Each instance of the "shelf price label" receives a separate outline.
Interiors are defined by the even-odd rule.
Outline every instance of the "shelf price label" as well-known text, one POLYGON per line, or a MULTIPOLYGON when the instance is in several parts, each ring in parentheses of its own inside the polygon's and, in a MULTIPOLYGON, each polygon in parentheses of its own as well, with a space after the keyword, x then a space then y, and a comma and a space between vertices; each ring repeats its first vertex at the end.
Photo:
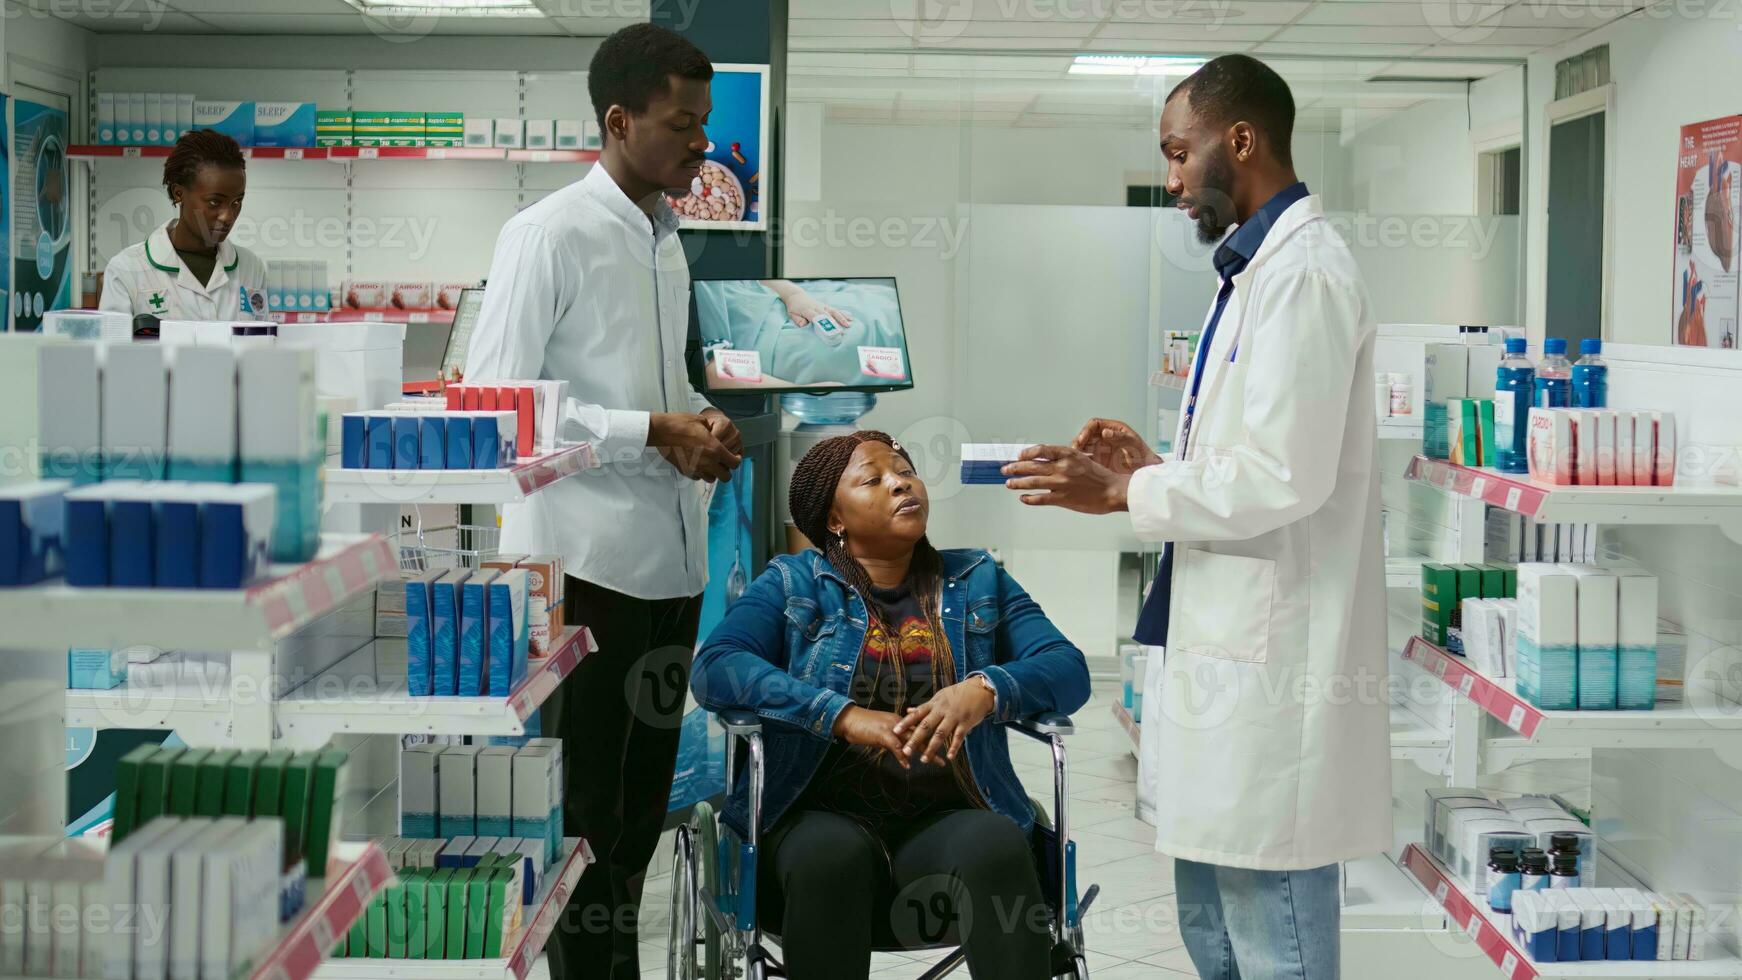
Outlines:
POLYGON ((551 159, 551 155, 549 151, 533 151, 531 154, 531 161, 537 163, 548 163, 551 159))
POLYGON ((1471 487, 1471 495, 1479 498, 1483 497, 1487 484, 1486 478, 1482 477, 1478 477, 1473 480, 1471 487))
POLYGON ((1503 974, 1509 978, 1513 976, 1519 963, 1517 955, 1511 951, 1507 951, 1504 955, 1500 964, 1500 968, 1503 974))
POLYGON ((141 147, 133 146, 127 146, 122 148, 121 155, 125 158, 137 159, 143 157, 143 152, 141 147))
POLYGON ((1448 895, 1449 889, 1448 883, 1443 879, 1436 882, 1434 892, 1435 902, 1443 906, 1448 895))
POLYGON ((430 314, 426 312, 412 312, 408 314, 408 322, 414 324, 426 324, 430 322, 430 314))
POLYGON ((284 151, 284 159, 289 160, 302 160, 305 156, 303 149, 299 148, 289 148, 284 151))
POLYGON ((439 160, 443 160, 447 158, 447 151, 443 148, 431 148, 426 151, 426 159, 439 160))
POLYGON ((1525 717, 1526 712, 1523 706, 1514 704, 1509 712, 1507 721, 1508 727, 1514 730, 1518 730, 1522 727, 1525 717))
POLYGON ((379 148, 373 147, 360 147, 357 154, 359 159, 377 159, 379 156, 379 148))
POLYGON ((1445 659, 1441 658, 1436 658, 1434 665, 1434 671, 1437 677, 1443 680, 1447 670, 1447 663, 1445 659))
POLYGON ((384 319, 384 314, 378 311, 367 311, 362 314, 365 322, 382 322, 384 319))
POLYGON ((1473 674, 1465 673, 1461 679, 1458 686, 1458 692, 1468 699, 1472 691, 1475 678, 1473 674))
POLYGON ((1473 941, 1478 941, 1481 930, 1482 921, 1481 916, 1478 912, 1472 910, 1471 915, 1466 925, 1465 930, 1467 937, 1473 941))
POLYGON ((1518 509, 1522 492, 1520 487, 1513 487, 1508 490, 1506 497, 1505 509, 1515 511, 1518 509))

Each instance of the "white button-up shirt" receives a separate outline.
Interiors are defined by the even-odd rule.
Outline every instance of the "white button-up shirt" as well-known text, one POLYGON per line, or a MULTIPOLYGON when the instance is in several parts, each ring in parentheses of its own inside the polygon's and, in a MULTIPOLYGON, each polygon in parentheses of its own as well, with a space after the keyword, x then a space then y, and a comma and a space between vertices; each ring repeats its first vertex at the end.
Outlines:
POLYGON ((688 315, 689 272, 677 232, 677 218, 662 197, 651 218, 626 196, 600 164, 585 177, 524 210, 506 224, 497 242, 482 308, 470 342, 465 371, 467 380, 556 379, 570 382, 563 414, 564 438, 592 442, 603 465, 558 483, 503 511, 502 552, 559 553, 568 573, 593 584, 645 600, 697 595, 707 583, 704 485, 684 477, 647 445, 651 412, 700 412, 708 403, 689 383, 684 357, 688 315))
POLYGON ((248 250, 223 241, 217 248, 216 263, 207 282, 201 283, 185 265, 169 240, 167 224, 155 230, 147 239, 116 254, 106 267, 99 308, 134 316, 148 313, 162 320, 243 321, 264 319, 268 314, 266 290, 267 269, 264 262, 248 250))

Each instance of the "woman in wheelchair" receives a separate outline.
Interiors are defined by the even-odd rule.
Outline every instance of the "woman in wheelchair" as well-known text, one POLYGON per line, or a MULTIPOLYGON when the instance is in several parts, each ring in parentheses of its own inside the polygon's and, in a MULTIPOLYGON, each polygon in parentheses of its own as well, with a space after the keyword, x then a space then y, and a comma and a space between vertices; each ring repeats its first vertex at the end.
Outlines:
MULTIPOLYGON (((1008 980, 1052 977, 1052 943, 1031 841, 1036 817, 1010 760, 1002 724, 1044 711, 1072 712, 1087 702, 1090 684, 1084 657, 985 551, 936 551, 926 539, 929 500, 905 450, 882 432, 862 432, 821 441, 806 454, 792 476, 789 505, 796 526, 824 550, 777 557, 729 611, 696 656, 691 686, 707 710, 746 709, 761 717, 766 735, 767 773, 761 808, 763 844, 756 886, 758 920, 779 936, 786 973, 793 980, 867 977, 873 947, 936 945, 938 912, 955 921, 972 976, 1008 980)), ((724 813, 725 822, 742 835, 749 823, 741 776, 724 813)))

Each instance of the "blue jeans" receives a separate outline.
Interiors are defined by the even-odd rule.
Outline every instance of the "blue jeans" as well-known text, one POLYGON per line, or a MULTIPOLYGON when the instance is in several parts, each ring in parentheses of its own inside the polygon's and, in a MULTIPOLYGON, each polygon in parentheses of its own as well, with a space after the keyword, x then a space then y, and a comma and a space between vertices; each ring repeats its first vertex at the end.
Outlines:
POLYGON ((1338 865, 1333 864, 1314 869, 1293 871, 1262 871, 1175 860, 1175 881, 1182 936, 1201 980, 1335 980, 1339 977, 1340 910, 1338 865))

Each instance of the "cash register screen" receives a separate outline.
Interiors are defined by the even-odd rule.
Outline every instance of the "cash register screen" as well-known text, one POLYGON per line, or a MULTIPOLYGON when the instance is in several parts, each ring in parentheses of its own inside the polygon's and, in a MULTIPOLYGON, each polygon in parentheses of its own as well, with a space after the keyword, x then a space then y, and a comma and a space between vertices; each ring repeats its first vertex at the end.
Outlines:
POLYGON ((692 289, 695 318, 705 352, 707 390, 720 392, 882 391, 914 387, 896 281, 894 277, 770 280, 697 280, 692 289))
POLYGON ((464 368, 471 335, 478 319, 485 293, 484 288, 470 288, 462 291, 455 310, 442 367, 442 377, 449 379, 464 377, 464 368))

